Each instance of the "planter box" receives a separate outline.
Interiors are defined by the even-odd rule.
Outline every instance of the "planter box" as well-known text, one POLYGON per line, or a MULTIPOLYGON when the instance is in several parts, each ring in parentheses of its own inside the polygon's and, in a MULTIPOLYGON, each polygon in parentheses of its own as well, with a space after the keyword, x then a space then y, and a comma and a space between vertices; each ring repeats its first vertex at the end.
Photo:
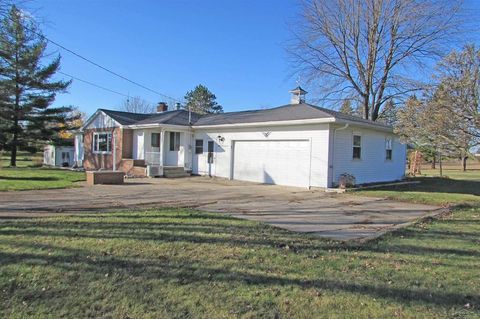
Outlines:
POLYGON ((120 171, 87 171, 86 174, 86 179, 87 185, 91 186, 97 184, 122 184, 124 183, 124 179, 125 173, 120 171))

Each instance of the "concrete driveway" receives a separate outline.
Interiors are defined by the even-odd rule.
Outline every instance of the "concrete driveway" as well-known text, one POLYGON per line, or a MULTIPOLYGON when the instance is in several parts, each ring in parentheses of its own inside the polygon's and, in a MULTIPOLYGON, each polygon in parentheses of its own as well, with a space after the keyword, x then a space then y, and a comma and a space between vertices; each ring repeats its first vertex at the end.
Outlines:
POLYGON ((326 193, 322 191, 271 185, 265 185, 200 177, 177 179, 137 179, 129 180, 123 185, 101 185, 72 189, 11 192, 0 192, 0 218, 51 215, 61 213, 71 213, 126 209, 137 209, 155 207, 189 207, 205 211, 226 213, 236 217, 265 222, 272 225, 293 231, 314 233, 324 237, 342 240, 371 238, 421 217, 438 213, 438 207, 392 201, 377 198, 356 196, 347 194, 326 193))

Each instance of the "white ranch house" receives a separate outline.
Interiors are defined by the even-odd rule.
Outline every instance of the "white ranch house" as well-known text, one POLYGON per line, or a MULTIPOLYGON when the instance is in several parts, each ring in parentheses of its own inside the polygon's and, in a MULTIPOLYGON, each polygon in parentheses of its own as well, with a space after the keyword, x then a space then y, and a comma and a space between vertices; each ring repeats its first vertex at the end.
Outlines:
POLYGON ((123 170, 126 174, 160 176, 181 172, 262 183, 302 187, 316 187, 325 188, 337 185, 340 175, 346 173, 354 175, 357 184, 401 180, 404 176, 406 160, 406 147, 393 132, 392 127, 305 103, 303 90, 298 88, 292 91, 293 96, 290 104, 270 109, 203 115, 191 113, 185 110, 163 111, 164 105, 156 114, 138 114, 99 109, 84 125, 81 135, 77 136, 75 149, 83 149, 83 156, 77 156, 76 160, 83 163, 86 169, 106 169, 123 170))

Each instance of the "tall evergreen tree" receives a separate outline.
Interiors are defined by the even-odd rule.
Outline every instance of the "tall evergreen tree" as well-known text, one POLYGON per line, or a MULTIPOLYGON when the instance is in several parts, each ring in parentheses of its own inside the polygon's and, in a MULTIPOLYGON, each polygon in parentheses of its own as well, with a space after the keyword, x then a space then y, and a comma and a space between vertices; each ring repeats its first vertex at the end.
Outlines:
POLYGON ((223 107, 216 102, 216 96, 205 86, 200 84, 195 87, 193 91, 189 91, 185 96, 185 99, 187 102, 185 106, 185 109, 201 114, 214 113, 223 113, 223 107))
POLYGON ((57 140, 59 131, 72 121, 72 107, 51 107, 57 93, 64 92, 72 81, 55 81, 51 79, 60 67, 60 55, 45 64, 47 41, 42 37, 37 24, 16 7, 12 6, 8 14, 0 22, 0 90, 4 95, 0 102, 0 125, 4 134, 3 148, 11 153, 10 166, 16 166, 17 149, 36 150, 42 142, 57 140))
POLYGON ((379 121, 391 126, 395 126, 397 119, 397 110, 395 105, 392 99, 389 99, 385 104, 383 109, 379 115, 378 120, 379 121))
POLYGON ((349 99, 345 99, 342 103, 341 107, 339 111, 342 113, 350 115, 353 115, 354 113, 353 109, 351 105, 351 101, 349 99))

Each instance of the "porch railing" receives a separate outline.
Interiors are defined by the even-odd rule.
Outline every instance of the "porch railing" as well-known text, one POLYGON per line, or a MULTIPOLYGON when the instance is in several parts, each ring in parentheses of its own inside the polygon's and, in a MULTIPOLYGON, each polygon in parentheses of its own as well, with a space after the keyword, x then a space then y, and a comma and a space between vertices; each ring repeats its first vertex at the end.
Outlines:
POLYGON ((145 161, 147 165, 160 165, 160 159, 161 153, 159 152, 145 152, 145 161))

